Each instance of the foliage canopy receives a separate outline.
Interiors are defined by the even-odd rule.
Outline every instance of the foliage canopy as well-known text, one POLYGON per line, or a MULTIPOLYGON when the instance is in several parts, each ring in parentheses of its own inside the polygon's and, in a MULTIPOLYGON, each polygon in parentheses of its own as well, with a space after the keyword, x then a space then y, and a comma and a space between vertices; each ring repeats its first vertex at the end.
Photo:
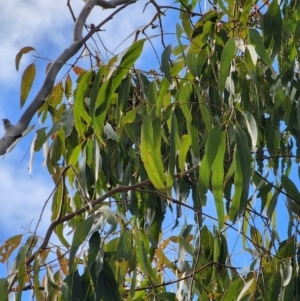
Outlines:
MULTIPOLYGON (((38 112, 39 120, 46 125, 37 130, 32 153, 47 148, 46 163, 54 182, 51 223, 44 237, 38 238, 33 231, 21 246, 22 234, 9 238, 0 249, 0 261, 4 263, 12 257, 16 258, 6 279, 0 279, 0 300, 8 300, 8 293, 16 293, 16 300, 21 300, 23 290, 32 289, 36 300, 237 300, 300 300, 299 250, 298 241, 300 193, 295 183, 297 176, 291 171, 299 163, 300 118, 299 40, 300 34, 300 5, 298 1, 228 1, 216 0, 211 8, 203 12, 199 0, 181 0, 167 7, 157 1, 152 0, 147 4, 155 7, 156 13, 152 21, 137 35, 131 46, 120 54, 112 55, 108 61, 102 61, 98 51, 88 48, 86 52, 90 58, 91 67, 79 67, 80 61, 72 66, 77 78, 69 72, 57 82, 38 112), (134 65, 151 39, 145 34, 151 27, 159 29, 162 51, 157 48, 152 60, 159 56, 160 70, 143 71, 134 65), (234 232, 242 246, 244 254, 249 253, 248 269, 241 271, 241 262, 233 262, 230 238, 234 232), (287 236, 281 238, 277 230, 277 218, 283 195, 286 200, 287 236), (165 44, 166 32, 162 27, 169 14, 177 18, 173 29, 175 41, 169 45, 165 44), (53 231, 62 245, 52 246, 49 241, 53 231), (66 227, 72 230, 72 242, 67 239, 66 227), (217 214, 208 214, 208 208, 217 214)), ((34 63, 26 68, 22 81, 21 104, 25 104, 35 73, 34 63)), ((35 49, 25 46, 15 59, 18 66, 22 55, 35 49)))

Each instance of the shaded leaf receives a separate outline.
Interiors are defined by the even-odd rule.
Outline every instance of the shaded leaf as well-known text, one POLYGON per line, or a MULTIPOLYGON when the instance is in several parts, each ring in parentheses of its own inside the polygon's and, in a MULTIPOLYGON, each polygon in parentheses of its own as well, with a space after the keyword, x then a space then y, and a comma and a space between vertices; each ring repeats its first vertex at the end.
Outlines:
POLYGON ((169 62, 172 50, 172 46, 170 43, 164 50, 162 54, 162 59, 161 57, 162 65, 162 71, 163 71, 166 78, 169 82, 171 84, 173 83, 170 70, 171 68, 170 62, 169 62))
POLYGON ((231 64, 232 59, 233 59, 237 49, 236 45, 235 40, 231 39, 229 39, 226 43, 223 50, 221 57, 220 68, 220 75, 219 86, 220 94, 224 91, 226 80, 228 76, 229 70, 229 68, 231 64))

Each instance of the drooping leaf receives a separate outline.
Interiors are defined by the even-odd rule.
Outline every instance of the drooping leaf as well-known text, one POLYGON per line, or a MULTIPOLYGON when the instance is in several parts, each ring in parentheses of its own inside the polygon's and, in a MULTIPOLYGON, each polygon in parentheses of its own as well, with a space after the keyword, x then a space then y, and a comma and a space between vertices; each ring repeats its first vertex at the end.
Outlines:
POLYGON ((237 148, 236 155, 236 168, 234 178, 235 191, 232 200, 232 202, 229 213, 230 219, 234 220, 236 218, 241 215, 244 211, 246 207, 248 198, 250 182, 251 174, 251 161, 250 150, 248 145, 248 141, 247 137, 241 127, 237 127, 235 132, 236 138, 236 144, 237 148))
POLYGON ((0 278, 0 301, 7 301, 9 300, 8 287, 8 282, 6 278, 0 278))
POLYGON ((162 59, 161 57, 162 65, 162 69, 167 80, 168 80, 171 85, 173 83, 170 70, 171 68, 170 62, 169 62, 172 50, 172 46, 170 43, 164 50, 162 54, 162 59))
POLYGON ((162 160, 161 151, 161 133, 160 120, 156 119, 152 121, 150 117, 146 116, 143 123, 141 135, 141 157, 150 180, 155 187, 159 190, 165 191, 167 188, 167 178, 165 174, 162 160))
POLYGON ((74 118, 73 109, 68 109, 64 111, 62 117, 62 122, 63 130, 65 134, 66 138, 67 137, 72 133, 74 125, 74 118))
POLYGON ((272 64, 272 60, 267 53, 267 52, 263 44, 262 38, 261 37, 257 30, 253 29, 254 28, 249 28, 249 37, 251 42, 255 47, 255 49, 257 53, 265 64, 270 67, 272 64))
POLYGON ((186 156, 189 149, 191 145, 191 139, 190 135, 183 135, 181 138, 179 148, 179 156, 178 154, 179 160, 179 167, 182 172, 183 172, 185 168, 186 156))
POLYGON ((15 64, 17 72, 19 69, 19 64, 21 59, 23 55, 24 54, 25 54, 31 51, 36 51, 35 48, 34 48, 30 46, 25 46, 27 47, 23 47, 18 53, 15 58, 15 64))
POLYGON ((85 220, 81 223, 79 225, 75 231, 74 234, 70 250, 69 263, 69 269, 70 271, 74 270, 73 268, 73 264, 75 259, 76 253, 81 244, 87 239, 87 236, 93 224, 94 220, 94 216, 91 216, 85 220))
POLYGON ((68 74, 65 81, 65 88, 64 92, 67 99, 69 99, 72 94, 72 81, 70 75, 68 74))
POLYGON ((222 229, 224 224, 224 213, 223 192, 224 170, 224 158, 226 142, 226 133, 227 132, 223 131, 220 137, 220 141, 218 141, 218 147, 216 156, 214 160, 211 168, 212 174, 211 180, 212 186, 212 192, 214 196, 217 212, 219 225, 219 229, 222 229))
POLYGON ((229 39, 226 43, 223 50, 221 57, 220 68, 220 73, 219 88, 220 94, 224 91, 226 80, 228 76, 229 70, 232 60, 233 59, 237 49, 235 41, 233 39, 229 39))
POLYGON ((27 98, 32 86, 33 82, 35 78, 36 72, 36 68, 34 63, 32 63, 26 68, 22 76, 21 84, 20 101, 20 107, 22 108, 27 98))
POLYGON ((84 100, 86 91, 91 79, 92 73, 93 72, 87 72, 83 74, 82 75, 78 84, 78 85, 75 98, 74 109, 74 118, 75 126, 79 135, 84 136, 84 135, 85 130, 88 124, 89 126, 91 122, 91 118, 90 116, 87 112, 85 106, 84 100))
POLYGON ((126 52, 122 57, 119 67, 116 72, 113 78, 112 87, 112 91, 116 91, 115 90, 120 84, 124 77, 128 72, 131 67, 132 67, 134 63, 139 57, 143 49, 144 44, 145 40, 141 39, 143 40, 139 40, 129 47, 126 52))

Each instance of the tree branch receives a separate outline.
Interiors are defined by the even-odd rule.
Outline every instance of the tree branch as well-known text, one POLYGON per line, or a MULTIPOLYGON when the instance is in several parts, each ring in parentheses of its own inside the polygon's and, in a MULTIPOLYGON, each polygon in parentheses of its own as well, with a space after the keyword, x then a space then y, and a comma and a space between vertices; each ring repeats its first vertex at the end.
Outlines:
POLYGON ((41 106, 43 105, 47 97, 50 93, 54 85, 57 74, 65 63, 77 53, 84 44, 94 33, 99 31, 102 26, 114 17, 118 12, 122 10, 127 6, 136 2, 138 0, 113 0, 109 1, 99 0, 89 0, 85 5, 79 15, 75 24, 73 35, 73 43, 61 53, 57 59, 51 65, 41 88, 29 106, 22 115, 16 125, 12 125, 5 129, 5 134, 0 140, 0 155, 4 155, 9 147, 19 138, 20 138, 28 126, 33 117, 41 106), (114 8, 119 5, 123 5, 118 9, 116 10, 108 17, 98 25, 93 27, 89 33, 82 39, 82 35, 83 27, 87 18, 95 6, 100 6, 104 8, 114 8))

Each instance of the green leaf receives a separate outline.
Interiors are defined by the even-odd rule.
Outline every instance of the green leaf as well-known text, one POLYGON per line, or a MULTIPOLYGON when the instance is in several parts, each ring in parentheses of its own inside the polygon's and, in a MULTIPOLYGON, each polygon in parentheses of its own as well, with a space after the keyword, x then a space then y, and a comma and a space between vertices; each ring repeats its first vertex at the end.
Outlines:
POLYGON ((211 180, 212 186, 212 192, 214 196, 217 212, 219 225, 219 229, 222 229, 224 224, 224 213, 223 192, 224 170, 224 158, 226 142, 226 133, 227 132, 223 131, 220 136, 220 140, 218 143, 217 153, 211 168, 212 174, 211 180))
POLYGON ((133 257, 134 253, 133 251, 133 247, 132 232, 128 230, 124 230, 126 231, 122 231, 120 238, 119 243, 117 247, 116 260, 120 261, 121 260, 130 261, 133 257))
POLYGON ((285 175, 282 175, 281 180, 282 185, 286 192, 290 197, 290 198, 295 199, 300 203, 300 196, 299 191, 294 182, 289 178, 285 175))
POLYGON ((172 50, 172 46, 170 43, 164 50, 162 54, 162 59, 161 57, 162 65, 162 70, 164 73, 165 77, 171 85, 173 83, 171 75, 171 67, 170 62, 169 62, 172 50))
POLYGON ((237 49, 236 45, 235 40, 231 39, 229 39, 226 43, 222 52, 220 66, 220 72, 219 89, 220 94, 223 93, 225 86, 226 80, 228 76, 229 70, 229 68, 231 64, 232 59, 233 59, 237 49))
POLYGON ((34 151, 36 151, 36 152, 40 150, 46 141, 47 139, 46 131, 46 127, 42 128, 41 128, 36 131, 36 138, 34 142, 34 151))
POLYGON ((22 108, 27 98, 32 86, 33 82, 35 78, 36 72, 36 68, 34 63, 32 63, 26 68, 22 76, 21 84, 20 101, 20 107, 22 108))
POLYGON ((147 96, 147 105, 146 103, 147 109, 147 114, 150 115, 153 120, 156 116, 156 112, 157 94, 157 90, 156 83, 157 82, 153 81, 149 84, 147 96))
POLYGON ((178 95, 178 101, 180 105, 180 107, 183 113, 185 118, 186 118, 187 122, 190 122, 192 118, 192 116, 189 105, 189 100, 191 93, 191 88, 189 84, 185 83, 186 84, 181 85, 177 95, 178 95))
MULTIPOLYGON (((34 261, 33 267, 34 269, 34 279, 33 277, 34 291, 35 297, 37 301, 44 301, 44 295, 40 289, 39 290, 40 285, 39 278, 39 270, 41 263, 41 257, 38 255, 37 255, 34 261)), ((0 299, 1 301, 1 297, 0 299)))
POLYGON ((283 28, 281 11, 279 5, 277 1, 272 1, 267 11, 264 15, 263 20, 263 25, 264 43, 267 49, 269 47, 273 39, 274 47, 273 45, 272 57, 276 57, 274 56, 280 51, 282 35, 282 26, 283 28))
POLYGON ((8 298, 8 282, 6 278, 0 278, 0 301, 6 301, 10 300, 8 298))
POLYGON ((69 98, 72 94, 72 81, 70 75, 71 74, 68 74, 65 81, 65 87, 64 92, 67 99, 69 99, 69 98))
POLYGON ((261 234, 260 233, 258 229, 257 228, 250 225, 250 230, 251 240, 256 246, 260 247, 264 246, 261 244, 263 243, 261 234))
POLYGON ((236 139, 236 148, 237 146, 236 154, 236 167, 234 179, 235 190, 230 209, 229 214, 231 220, 235 220, 235 219, 243 214, 245 209, 247 205, 249 190, 251 174, 251 161, 250 150, 248 145, 248 141, 247 137, 241 127, 237 127, 235 131, 236 139))
POLYGON ((62 122, 63 130, 65 134, 66 138, 67 137, 72 134, 74 123, 73 109, 68 109, 64 111, 62 117, 62 122))
POLYGON ((152 121, 148 114, 144 119, 142 128, 141 137, 141 157, 148 176, 155 188, 161 191, 165 191, 168 187, 167 186, 167 178, 164 172, 164 168, 162 160, 161 149, 161 127, 160 120, 156 119, 152 121))
POLYGON ((185 165, 187 153, 191 145, 191 139, 190 135, 187 134, 182 136, 180 141, 178 159, 179 157, 179 167, 182 173, 185 169, 185 165))
POLYGON ((136 42, 132 45, 131 45, 123 56, 121 60, 121 62, 113 78, 112 87, 112 91, 115 91, 116 89, 120 84, 124 77, 129 71, 129 70, 133 65, 140 55, 143 49, 144 44, 145 40, 144 41, 143 39, 136 42))
POLYGON ((199 93, 198 96, 198 97, 200 104, 200 109, 202 118, 208 132, 210 132, 213 126, 212 118, 211 113, 209 109, 209 105, 207 104, 199 93))
POLYGON ((73 271, 73 264, 76 254, 77 251, 79 247, 87 238, 89 232, 94 222, 94 216, 92 215, 81 223, 79 225, 75 231, 74 234, 70 250, 69 263, 69 271, 73 271))
POLYGON ((257 145, 258 133, 257 125, 255 120, 253 116, 250 112, 244 110, 240 110, 245 120, 246 126, 249 134, 251 138, 252 143, 252 147, 254 150, 257 145))
POLYGON ((221 141, 222 131, 222 126, 220 125, 216 125, 209 133, 207 142, 205 148, 205 152, 207 155, 208 164, 211 166, 212 166, 218 152, 219 145, 221 141))
POLYGON ((158 300, 174 301, 176 301, 177 300, 176 295, 175 293, 169 292, 164 292, 162 293, 156 294, 157 298, 158 296, 158 300))
POLYGON ((91 267, 95 262, 95 261, 100 249, 101 238, 99 232, 97 231, 95 231, 91 236, 89 240, 88 259, 87 263, 86 270, 89 271, 91 267))
POLYGON ((208 157, 207 153, 205 153, 202 159, 200 166, 198 182, 199 192, 202 205, 205 205, 206 203, 206 194, 208 190, 210 181, 211 173, 211 164, 209 164, 208 157))
POLYGON ((57 114, 57 110, 54 110, 54 108, 58 106, 61 102, 63 97, 63 87, 62 82, 58 82, 53 88, 51 91, 51 92, 47 98, 46 101, 50 106, 48 108, 50 112, 50 108, 52 108, 53 112, 52 115, 57 114))
POLYGON ((249 37, 251 42, 255 47, 255 49, 257 53, 265 64, 270 67, 272 67, 271 66, 273 62, 272 60, 267 53, 267 52, 263 44, 262 38, 261 37, 257 30, 253 29, 254 28, 249 28, 249 37))
POLYGON ((63 296, 69 301, 75 301, 82 300, 83 296, 81 281, 78 271, 76 270, 68 275, 64 280, 64 282, 67 286, 68 288, 68 292, 67 296, 63 296))
POLYGON ((173 186, 174 175, 175 171, 176 158, 176 154, 178 149, 178 139, 179 141, 178 134, 177 120, 176 117, 175 113, 173 110, 171 117, 171 121, 170 146, 169 162, 168 169, 167 186, 169 187, 173 186))
POLYGON ((77 87, 75 100, 74 103, 74 120, 77 131, 80 136, 84 136, 84 133, 87 126, 91 124, 91 118, 87 112, 85 108, 85 104, 84 100, 87 88, 89 86, 92 74, 92 71, 84 73, 85 74, 81 75, 80 80, 77 87))
MULTIPOLYGON (((99 91, 97 99, 95 116, 93 125, 94 127, 94 131, 96 134, 101 133, 103 133, 103 129, 106 118, 107 112, 111 104, 111 87, 112 83, 110 78, 108 81, 104 82, 99 91)), ((102 138, 100 134, 100 136, 98 135, 98 137, 101 142, 102 138)))

